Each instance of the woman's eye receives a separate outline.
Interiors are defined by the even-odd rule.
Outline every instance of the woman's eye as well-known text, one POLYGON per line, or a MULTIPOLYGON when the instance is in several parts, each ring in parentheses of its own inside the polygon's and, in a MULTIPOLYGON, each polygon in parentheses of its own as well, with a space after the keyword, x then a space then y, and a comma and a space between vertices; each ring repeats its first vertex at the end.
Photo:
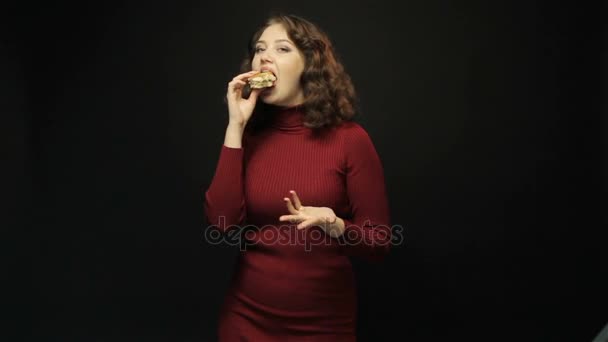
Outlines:
MULTIPOLYGON (((289 48, 285 47, 281 47, 276 50, 279 50, 281 52, 287 52, 292 51, 289 48)), ((258 52, 262 51, 266 49, 260 47, 256 47, 254 50, 255 53, 260 53, 258 52)))

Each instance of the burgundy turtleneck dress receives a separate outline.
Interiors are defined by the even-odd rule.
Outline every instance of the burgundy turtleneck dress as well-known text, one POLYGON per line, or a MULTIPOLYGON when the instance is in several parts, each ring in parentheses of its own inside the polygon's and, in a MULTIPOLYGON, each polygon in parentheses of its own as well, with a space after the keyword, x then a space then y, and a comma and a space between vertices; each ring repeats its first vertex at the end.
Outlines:
POLYGON ((205 194, 204 209, 208 223, 237 245, 235 237, 240 237, 240 253, 230 286, 226 291, 219 319, 219 340, 223 342, 257 341, 355 341, 357 306, 355 280, 350 257, 358 257, 373 261, 380 261, 389 252, 391 236, 389 212, 382 164, 369 136, 359 124, 349 121, 330 129, 326 134, 316 135, 303 124, 303 114, 299 107, 272 107, 270 124, 255 134, 244 134, 242 148, 232 148, 222 145, 214 176, 205 194), (283 198, 290 197, 289 190, 295 190, 304 206, 329 207, 345 222, 345 233, 337 238, 330 237, 319 226, 297 231, 297 223, 281 222, 278 217, 289 214, 283 198))

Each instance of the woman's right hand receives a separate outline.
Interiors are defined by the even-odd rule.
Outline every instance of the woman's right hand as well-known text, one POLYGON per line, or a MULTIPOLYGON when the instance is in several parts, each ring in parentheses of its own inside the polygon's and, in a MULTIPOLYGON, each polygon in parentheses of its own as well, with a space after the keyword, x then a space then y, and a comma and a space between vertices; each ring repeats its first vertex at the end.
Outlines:
POLYGON ((246 79, 259 71, 252 71, 244 73, 238 75, 229 83, 226 97, 228 106, 230 123, 232 123, 245 126, 252 114, 260 91, 260 89, 253 89, 248 99, 243 99, 241 95, 243 87, 246 85, 246 79))

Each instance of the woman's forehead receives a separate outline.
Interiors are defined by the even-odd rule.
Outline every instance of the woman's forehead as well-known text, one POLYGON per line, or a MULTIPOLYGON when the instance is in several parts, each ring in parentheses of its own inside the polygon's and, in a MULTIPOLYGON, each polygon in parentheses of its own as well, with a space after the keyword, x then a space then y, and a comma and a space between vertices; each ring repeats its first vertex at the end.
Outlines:
POLYGON ((265 29, 259 39, 267 42, 276 40, 281 39, 289 40, 287 33, 282 24, 272 24, 265 29))

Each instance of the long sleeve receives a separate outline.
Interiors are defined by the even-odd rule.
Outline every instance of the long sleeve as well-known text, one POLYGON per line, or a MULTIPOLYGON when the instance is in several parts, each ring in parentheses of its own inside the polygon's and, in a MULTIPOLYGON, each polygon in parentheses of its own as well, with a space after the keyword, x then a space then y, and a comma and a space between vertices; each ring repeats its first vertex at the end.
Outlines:
POLYGON ((221 232, 225 232, 231 228, 235 228, 243 223, 246 217, 246 211, 243 188, 243 166, 244 152, 243 148, 233 148, 222 145, 219 158, 212 181, 205 193, 204 206, 205 215, 209 224, 218 228, 221 232))
POLYGON ((344 219, 345 227, 344 233, 340 238, 343 254, 350 256, 357 256, 372 261, 381 261, 390 250, 391 237, 390 216, 382 163, 368 134, 361 126, 355 124, 345 136, 343 148, 346 156, 346 188, 352 217, 344 219))

